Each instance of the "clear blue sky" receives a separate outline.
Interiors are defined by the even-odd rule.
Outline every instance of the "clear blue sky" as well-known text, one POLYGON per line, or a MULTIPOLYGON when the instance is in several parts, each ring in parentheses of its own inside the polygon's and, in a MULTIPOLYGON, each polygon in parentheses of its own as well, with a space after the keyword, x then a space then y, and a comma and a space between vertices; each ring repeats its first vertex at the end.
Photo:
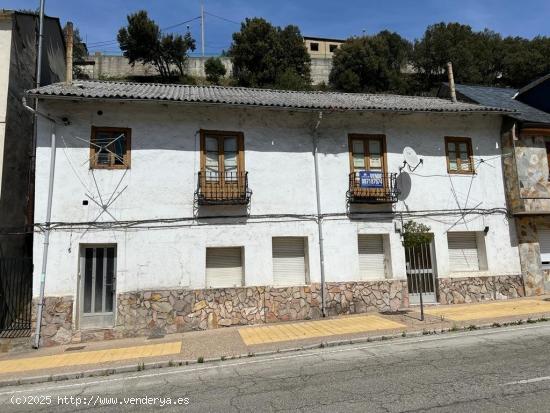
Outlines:
MULTIPOLYGON (((387 28, 411 40, 421 37, 427 25, 442 21, 456 21, 470 25, 475 29, 489 28, 502 34, 531 38, 537 35, 550 36, 550 0, 340 0, 205 0, 205 11, 238 23, 246 17, 262 16, 276 25, 297 24, 304 35, 340 38, 361 34, 363 30, 371 34, 387 28)), ((200 0, 94 0, 85 2, 80 0, 46 0, 46 14, 60 17, 64 24, 67 20, 73 21, 92 50, 111 52, 119 51, 116 42, 97 44, 116 39, 117 30, 125 24, 127 14, 145 8, 151 17, 163 28, 197 17, 200 13, 200 0)), ((227 49, 231 42, 231 35, 240 25, 206 14, 206 53, 215 54, 227 49)), ((0 0, 0 8, 23 8, 36 9, 40 0, 0 0)), ((196 39, 199 50, 200 27, 199 20, 189 23, 191 32, 196 39)), ((182 32, 186 30, 186 24, 171 30, 182 32)))

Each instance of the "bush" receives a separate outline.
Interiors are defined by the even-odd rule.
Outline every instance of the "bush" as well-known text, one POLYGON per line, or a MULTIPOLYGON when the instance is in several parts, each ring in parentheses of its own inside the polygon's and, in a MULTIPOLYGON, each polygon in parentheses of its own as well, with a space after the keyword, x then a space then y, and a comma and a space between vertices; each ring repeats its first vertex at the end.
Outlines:
POLYGON ((219 84, 221 78, 225 76, 227 71, 220 58, 216 57, 212 57, 207 59, 205 63, 205 69, 206 79, 210 82, 214 84, 219 84))

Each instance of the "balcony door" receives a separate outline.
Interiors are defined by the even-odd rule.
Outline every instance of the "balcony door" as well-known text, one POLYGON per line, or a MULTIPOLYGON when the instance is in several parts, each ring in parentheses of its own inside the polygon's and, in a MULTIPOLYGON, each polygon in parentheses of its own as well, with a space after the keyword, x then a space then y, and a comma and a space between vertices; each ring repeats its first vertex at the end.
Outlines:
POLYGON ((353 187, 353 195, 360 196, 375 195, 377 191, 383 193, 384 189, 387 185, 385 153, 385 139, 384 135, 367 135, 351 134, 349 137, 349 144, 350 158, 353 187))
POLYGON ((244 143, 243 134, 239 132, 209 131, 201 130, 201 166, 200 183, 206 198, 223 199, 245 191, 244 152, 244 143))

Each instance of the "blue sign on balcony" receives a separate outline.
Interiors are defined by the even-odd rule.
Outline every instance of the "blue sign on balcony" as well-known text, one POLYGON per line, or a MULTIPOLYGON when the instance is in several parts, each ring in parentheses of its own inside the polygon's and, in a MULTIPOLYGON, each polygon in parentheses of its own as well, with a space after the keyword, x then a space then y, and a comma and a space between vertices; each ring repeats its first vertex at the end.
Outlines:
POLYGON ((360 188, 383 188, 383 177, 382 172, 372 171, 360 171, 359 174, 360 188))

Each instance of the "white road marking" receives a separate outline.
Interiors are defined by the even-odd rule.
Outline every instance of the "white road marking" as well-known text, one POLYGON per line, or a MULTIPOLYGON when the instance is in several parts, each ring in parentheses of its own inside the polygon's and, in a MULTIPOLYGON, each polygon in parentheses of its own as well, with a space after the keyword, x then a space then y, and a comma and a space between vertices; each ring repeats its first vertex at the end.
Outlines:
POLYGON ((236 362, 226 361, 217 365, 192 368, 181 367, 173 370, 150 373, 136 374, 132 376, 120 377, 111 377, 99 380, 74 383, 62 385, 53 385, 49 387, 35 388, 2 392, 0 394, 2 396, 30 392, 48 391, 93 385, 97 384, 163 376, 169 375, 180 374, 184 372, 191 372, 204 371, 221 368, 238 366, 305 357, 312 357, 321 355, 383 347, 390 345, 400 345, 454 339, 460 337, 484 336, 494 334, 524 330, 550 328, 550 324, 544 324, 519 327, 514 327, 497 328, 493 330, 485 330, 469 331, 453 334, 438 336, 430 336, 414 337, 397 341, 387 341, 379 343, 365 343, 365 345, 328 350, 319 353, 318 349, 305 350, 302 353, 285 356, 269 357, 261 357, 244 361, 236 362))
POLYGON ((510 382, 503 384, 503 386, 516 385, 533 383, 545 381, 550 380, 550 376, 547 376, 543 377, 528 379, 521 380, 510 382))

